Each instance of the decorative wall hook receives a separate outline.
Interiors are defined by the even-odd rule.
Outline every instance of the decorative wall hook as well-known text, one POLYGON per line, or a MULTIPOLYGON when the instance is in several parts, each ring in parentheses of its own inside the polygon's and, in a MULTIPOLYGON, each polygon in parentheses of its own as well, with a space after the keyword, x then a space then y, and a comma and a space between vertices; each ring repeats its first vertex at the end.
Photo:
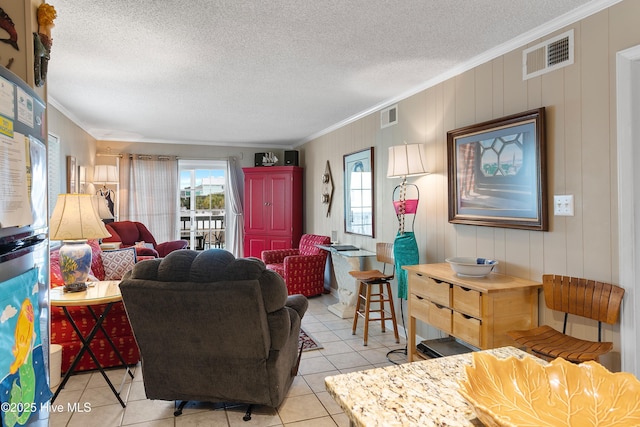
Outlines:
POLYGON ((327 205, 327 211, 326 216, 328 217, 330 216, 330 212, 333 193, 334 190, 329 161, 327 161, 324 174, 322 176, 322 203, 327 205))
POLYGON ((0 8, 0 28, 4 30, 9 34, 9 38, 4 39, 0 39, 0 41, 6 43, 10 45, 19 51, 19 47, 17 42, 18 36, 15 26, 14 22, 12 20, 2 8, 0 8))

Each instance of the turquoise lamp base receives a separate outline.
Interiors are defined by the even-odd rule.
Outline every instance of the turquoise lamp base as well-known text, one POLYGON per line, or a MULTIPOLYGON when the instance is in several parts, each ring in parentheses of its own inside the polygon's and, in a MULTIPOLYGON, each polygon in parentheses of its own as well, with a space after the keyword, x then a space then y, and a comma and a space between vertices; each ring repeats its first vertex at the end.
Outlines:
POLYGON ((59 258, 60 268, 63 278, 65 292, 79 292, 87 289, 86 282, 91 268, 92 254, 92 250, 85 240, 75 240, 73 241, 63 241, 63 244, 59 251, 59 258))

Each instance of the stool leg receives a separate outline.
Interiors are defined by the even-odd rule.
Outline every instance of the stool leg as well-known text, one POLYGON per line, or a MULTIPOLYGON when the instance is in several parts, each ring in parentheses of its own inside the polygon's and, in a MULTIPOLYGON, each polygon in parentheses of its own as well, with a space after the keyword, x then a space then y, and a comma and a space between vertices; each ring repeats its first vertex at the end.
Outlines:
POLYGON ((383 283, 379 283, 375 285, 378 287, 377 295, 378 299, 378 305, 379 303, 378 309, 380 314, 381 328, 381 332, 386 332, 385 318, 386 318, 385 314, 384 303, 384 285, 383 283))
POLYGON ((352 335, 355 335, 356 333, 357 324, 359 316, 361 303, 361 297, 363 290, 363 286, 364 286, 362 282, 358 282, 358 289, 356 301, 356 305, 354 314, 354 318, 352 328, 352 335))
POLYGON ((371 289, 371 285, 366 285, 366 294, 365 307, 364 322, 365 320, 364 329, 364 346, 367 346, 368 342, 368 333, 369 321, 370 311, 371 293, 372 293, 371 289))
POLYGON ((397 324, 396 320, 394 304, 393 305, 391 286, 389 282, 386 283, 386 284, 388 299, 385 300, 389 303, 390 309, 391 319, 393 323, 394 334, 396 342, 397 343, 399 343, 399 336, 397 324))

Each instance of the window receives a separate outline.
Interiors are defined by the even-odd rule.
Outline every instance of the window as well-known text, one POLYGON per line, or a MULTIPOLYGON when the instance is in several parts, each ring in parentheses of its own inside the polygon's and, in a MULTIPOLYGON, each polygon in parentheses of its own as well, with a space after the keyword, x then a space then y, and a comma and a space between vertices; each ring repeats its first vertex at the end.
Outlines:
POLYGON ((181 238, 189 240, 191 249, 202 250, 216 247, 224 248, 225 216, 226 166, 226 161, 205 161, 179 160, 180 198, 180 222, 181 238))

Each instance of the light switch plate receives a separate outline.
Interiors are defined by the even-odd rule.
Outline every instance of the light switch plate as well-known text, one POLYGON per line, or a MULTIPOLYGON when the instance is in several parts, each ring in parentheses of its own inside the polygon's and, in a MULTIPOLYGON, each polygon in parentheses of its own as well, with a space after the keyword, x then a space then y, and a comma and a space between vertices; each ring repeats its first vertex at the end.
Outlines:
POLYGON ((574 202, 573 195, 554 195, 554 216, 574 216, 574 202))

